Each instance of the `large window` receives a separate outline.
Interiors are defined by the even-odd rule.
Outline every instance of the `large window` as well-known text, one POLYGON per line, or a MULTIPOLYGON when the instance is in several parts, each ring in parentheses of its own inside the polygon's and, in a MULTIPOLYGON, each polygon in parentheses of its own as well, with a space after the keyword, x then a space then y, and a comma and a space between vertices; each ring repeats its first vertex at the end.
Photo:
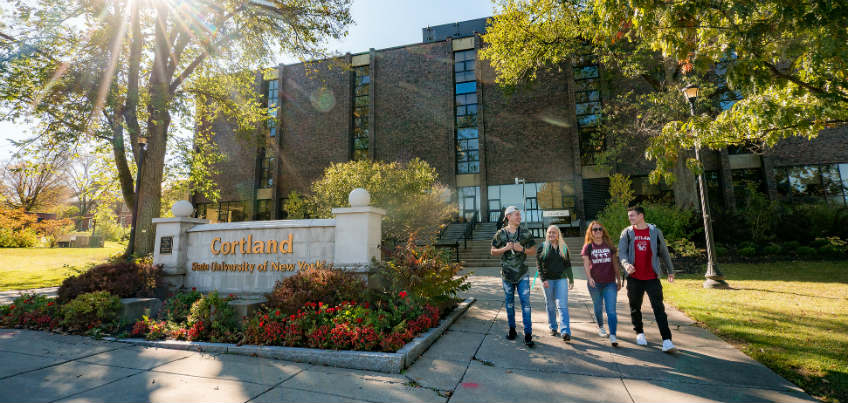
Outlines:
POLYGON ((602 107, 600 92, 599 73, 599 68, 597 64, 590 64, 574 67, 575 95, 575 107, 580 145, 582 164, 591 165, 595 163, 596 155, 604 150, 605 142, 597 130, 601 115, 602 107))
POLYGON ((277 134, 277 110, 279 103, 279 91, 278 80, 269 80, 267 83, 268 92, 267 93, 267 111, 270 118, 267 123, 268 131, 270 137, 275 137, 277 134))
POLYGON ((273 206, 272 200, 265 199, 263 200, 256 200, 256 209, 255 220, 269 220, 272 218, 271 214, 273 206))
POLYGON ((260 161, 259 162, 258 188, 262 189, 267 188, 271 188, 273 185, 273 178, 274 156, 268 156, 266 151, 263 149, 259 157, 260 161))
POLYGON ((457 189, 460 215, 465 221, 480 221, 479 213, 480 203, 480 196, 479 187, 461 187, 457 189))
POLYGON ((370 123, 369 119, 370 103, 369 99, 370 83, 370 65, 359 66, 354 68, 354 100, 353 121, 352 152, 353 160, 361 160, 369 158, 369 135, 370 123))
POLYGON ((454 51, 455 96, 456 106, 456 148, 457 174, 480 173, 479 137, 477 121, 478 104, 477 91, 477 83, 475 79, 475 68, 476 50, 454 51))
POLYGON ((810 165, 775 168, 775 174, 778 192, 783 199, 804 202, 820 202, 825 201, 837 204, 848 204, 848 163, 832 164, 810 165))

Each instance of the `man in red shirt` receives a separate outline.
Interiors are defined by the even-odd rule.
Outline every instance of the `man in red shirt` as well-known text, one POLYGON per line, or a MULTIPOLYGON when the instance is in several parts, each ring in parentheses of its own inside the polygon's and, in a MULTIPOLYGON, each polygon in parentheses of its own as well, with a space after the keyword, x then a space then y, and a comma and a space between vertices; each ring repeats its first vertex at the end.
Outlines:
POLYGON ((667 269, 668 281, 672 283, 674 279, 672 262, 662 232, 656 226, 646 223, 644 209, 638 206, 628 208, 628 219, 632 225, 622 231, 619 243, 619 256, 622 267, 627 271, 627 291, 632 320, 637 337, 637 345, 647 345, 647 341, 644 333, 641 310, 644 294, 647 293, 663 340, 662 351, 667 352, 675 348, 671 340, 672 336, 669 328, 663 300, 662 287, 660 279, 662 268, 660 258, 665 262, 667 269))

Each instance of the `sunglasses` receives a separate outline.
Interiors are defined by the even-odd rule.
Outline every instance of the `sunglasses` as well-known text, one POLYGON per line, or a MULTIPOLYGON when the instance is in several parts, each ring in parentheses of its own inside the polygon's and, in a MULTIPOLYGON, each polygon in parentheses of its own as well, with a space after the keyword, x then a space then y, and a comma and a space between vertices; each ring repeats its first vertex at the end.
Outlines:
POLYGON ((602 232, 603 230, 604 229, 600 227, 599 227, 592 228, 592 231, 595 232, 602 232))

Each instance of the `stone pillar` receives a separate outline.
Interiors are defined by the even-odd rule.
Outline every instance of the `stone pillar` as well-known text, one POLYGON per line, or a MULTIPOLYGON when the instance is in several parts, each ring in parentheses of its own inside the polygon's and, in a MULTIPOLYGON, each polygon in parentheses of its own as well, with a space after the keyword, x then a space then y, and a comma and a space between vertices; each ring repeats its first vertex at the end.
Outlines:
POLYGON ((382 231, 381 227, 382 217, 386 214, 385 210, 368 206, 371 197, 365 189, 357 188, 350 193, 349 200, 351 207, 345 208, 336 208, 332 209, 335 219, 334 265, 354 271, 365 271, 372 260, 381 261, 381 252, 380 248, 382 231))
POLYGON ((187 231, 196 225, 209 223, 206 219, 191 218, 193 208, 190 202, 183 200, 175 203, 172 208, 173 218, 154 218, 152 222, 156 226, 153 265, 162 265, 166 284, 172 290, 183 286, 185 278, 188 247, 187 231))

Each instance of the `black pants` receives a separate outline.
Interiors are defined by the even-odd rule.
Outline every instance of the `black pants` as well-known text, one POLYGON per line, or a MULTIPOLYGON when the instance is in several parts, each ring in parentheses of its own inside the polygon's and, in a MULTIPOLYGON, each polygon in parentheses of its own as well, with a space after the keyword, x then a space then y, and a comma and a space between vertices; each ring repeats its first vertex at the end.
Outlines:
POLYGON ((634 330, 637 334, 644 333, 641 309, 644 293, 648 294, 649 299, 658 326, 663 340, 672 338, 663 301, 663 296, 661 283, 659 279, 647 280, 640 280, 627 276, 627 292, 629 303, 632 322, 634 326, 634 330))

